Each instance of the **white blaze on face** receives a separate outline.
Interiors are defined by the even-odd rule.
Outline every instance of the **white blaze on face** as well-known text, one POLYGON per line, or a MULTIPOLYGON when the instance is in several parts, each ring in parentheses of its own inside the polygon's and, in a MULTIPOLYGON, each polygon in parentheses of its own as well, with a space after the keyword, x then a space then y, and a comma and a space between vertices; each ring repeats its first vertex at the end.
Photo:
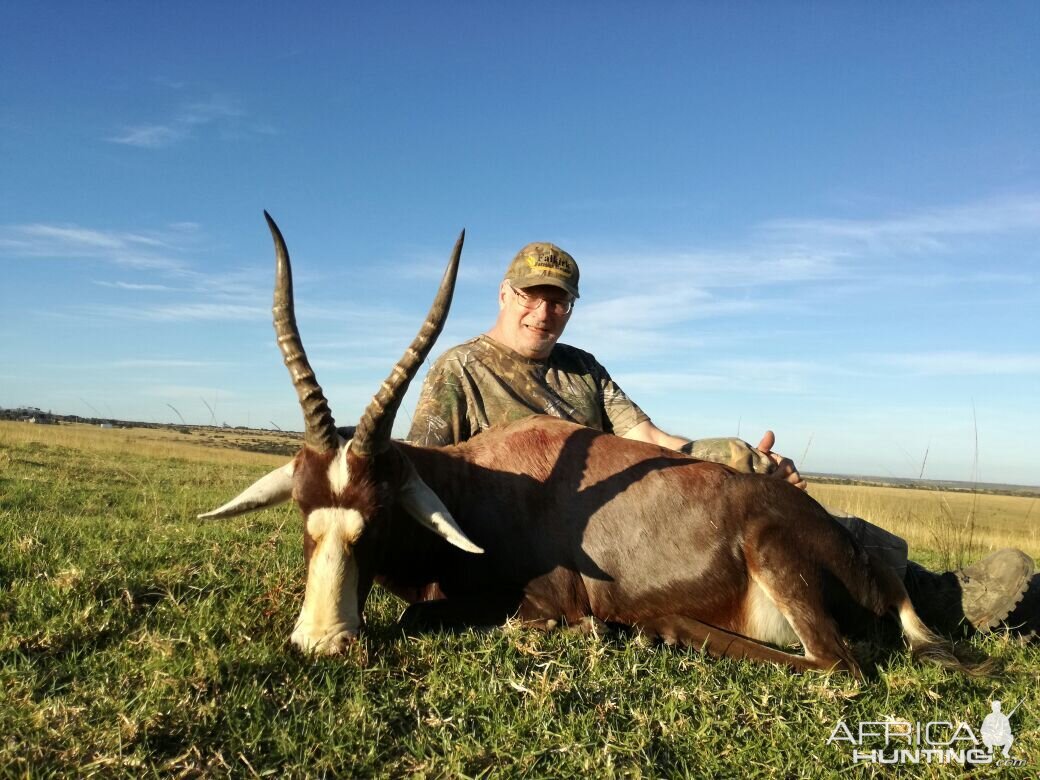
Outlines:
POLYGON ((323 508, 312 511, 307 518, 307 531, 315 543, 309 562, 304 603, 291 639, 296 646, 307 652, 333 654, 343 651, 346 643, 357 636, 361 625, 358 597, 359 576, 357 563, 351 549, 363 530, 365 520, 357 510, 338 508, 323 508))
POLYGON ((329 482, 333 493, 337 495, 342 494, 349 484, 350 478, 350 473, 347 458, 347 454, 349 450, 349 446, 340 446, 335 457, 329 466, 328 475, 329 482))

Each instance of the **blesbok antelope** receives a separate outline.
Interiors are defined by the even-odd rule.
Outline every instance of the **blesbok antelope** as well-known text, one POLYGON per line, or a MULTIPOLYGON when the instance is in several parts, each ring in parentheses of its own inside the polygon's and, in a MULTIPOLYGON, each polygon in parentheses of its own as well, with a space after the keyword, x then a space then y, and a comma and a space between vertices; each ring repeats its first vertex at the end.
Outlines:
POLYGON ((417 337, 371 401, 356 429, 336 429, 328 404, 307 359, 295 320, 289 255, 277 226, 265 212, 275 245, 276 273, 273 313, 277 339, 305 415, 305 444, 291 462, 265 476, 225 505, 200 517, 229 517, 295 499, 303 515, 307 578, 303 605, 290 641, 305 652, 338 653, 359 634, 366 599, 375 581, 407 600, 412 617, 485 623, 514 616, 531 625, 576 624, 588 619, 627 625, 670 642, 702 647, 718 655, 781 663, 799 669, 841 669, 859 676, 860 668, 840 633, 833 609, 837 592, 877 616, 895 614, 913 651, 963 669, 944 643, 920 621, 899 578, 875 561, 810 496, 781 480, 737 473, 726 467, 540 415, 489 430, 460 445, 425 449, 390 439, 392 423, 406 389, 439 335, 451 302, 464 234, 459 237, 430 312, 417 337), (769 646, 797 642, 804 648, 804 656, 769 646))

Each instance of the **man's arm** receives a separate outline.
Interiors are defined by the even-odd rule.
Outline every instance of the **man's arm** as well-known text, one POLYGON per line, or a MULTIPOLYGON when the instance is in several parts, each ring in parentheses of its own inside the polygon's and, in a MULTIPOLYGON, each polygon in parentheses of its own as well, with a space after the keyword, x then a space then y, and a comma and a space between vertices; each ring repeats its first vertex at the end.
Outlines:
POLYGON ((466 416, 466 400, 459 378, 449 371, 443 355, 432 367, 424 381, 413 417, 408 439, 411 443, 429 447, 456 444, 469 438, 471 434, 466 416))
POLYGON ((657 445, 668 449, 679 450, 691 440, 669 434, 656 427, 651 421, 646 420, 629 429, 622 437, 657 445))
POLYGON ((757 449, 738 439, 720 438, 694 441, 666 433, 649 421, 643 421, 626 432, 623 437, 681 451, 703 460, 723 463, 745 473, 762 473, 783 479, 804 490, 807 485, 792 461, 772 451, 776 436, 771 431, 767 431, 757 449))

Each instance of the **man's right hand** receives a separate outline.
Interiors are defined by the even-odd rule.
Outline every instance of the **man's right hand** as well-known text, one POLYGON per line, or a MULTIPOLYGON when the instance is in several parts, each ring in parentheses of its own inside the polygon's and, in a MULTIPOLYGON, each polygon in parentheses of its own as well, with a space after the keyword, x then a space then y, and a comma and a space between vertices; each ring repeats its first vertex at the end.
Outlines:
POLYGON ((805 490, 807 486, 807 482, 801 476, 792 460, 772 451, 775 441, 775 435, 771 430, 767 430, 758 445, 757 450, 772 461, 775 465, 768 473, 772 476, 784 479, 800 489, 805 490))

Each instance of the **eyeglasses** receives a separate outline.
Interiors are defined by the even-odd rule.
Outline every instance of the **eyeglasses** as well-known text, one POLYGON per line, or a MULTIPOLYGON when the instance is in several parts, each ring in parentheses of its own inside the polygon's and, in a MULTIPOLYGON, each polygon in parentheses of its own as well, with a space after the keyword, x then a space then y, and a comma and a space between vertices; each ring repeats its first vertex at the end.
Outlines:
POLYGON ((537 294, 532 294, 517 289, 509 285, 516 296, 518 302, 521 307, 528 310, 536 310, 540 305, 544 303, 548 312, 555 315, 564 315, 569 313, 573 310, 574 303, 573 299, 560 299, 550 298, 537 294))

